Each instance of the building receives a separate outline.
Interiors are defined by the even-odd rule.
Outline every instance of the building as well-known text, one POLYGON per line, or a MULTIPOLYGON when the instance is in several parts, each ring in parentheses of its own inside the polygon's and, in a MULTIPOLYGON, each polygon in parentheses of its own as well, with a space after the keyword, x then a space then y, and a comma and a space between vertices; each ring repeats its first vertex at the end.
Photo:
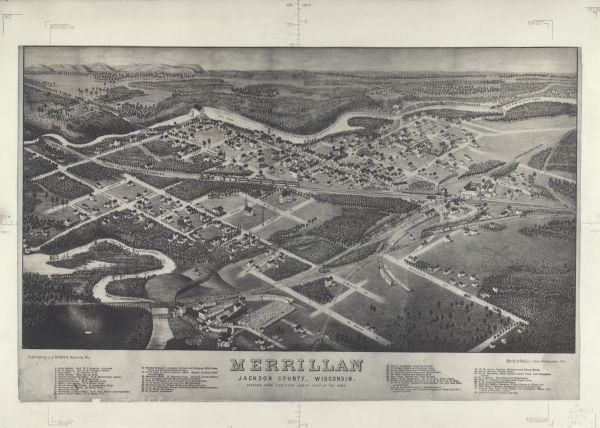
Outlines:
POLYGON ((464 198, 474 198, 478 197, 479 193, 479 186, 475 183, 469 181, 464 187, 461 192, 461 196, 464 198))
POLYGON ((212 207, 211 213, 216 216, 221 216, 225 214, 225 212, 222 206, 217 206, 213 208, 212 207))
POLYGON ((437 211, 433 208, 429 208, 431 209, 426 210, 423 214, 425 218, 431 218, 438 214, 437 213, 437 211))
POLYGON ((244 214, 248 216, 252 216, 254 213, 252 207, 251 208, 248 204, 247 198, 245 201, 244 210, 244 214))
POLYGON ((283 204, 291 202, 295 200, 293 193, 290 190, 286 188, 281 191, 281 192, 279 196, 279 202, 283 204))

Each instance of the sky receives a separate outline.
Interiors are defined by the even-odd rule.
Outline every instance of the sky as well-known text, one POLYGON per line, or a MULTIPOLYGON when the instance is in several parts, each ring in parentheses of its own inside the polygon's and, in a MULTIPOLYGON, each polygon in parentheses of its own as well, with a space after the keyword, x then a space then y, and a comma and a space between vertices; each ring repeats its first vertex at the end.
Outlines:
POLYGON ((93 47, 25 47, 25 66, 44 64, 90 64, 99 62, 114 66, 136 63, 199 64, 206 70, 271 70, 354 71, 487 71, 576 73, 577 69, 577 48, 571 48, 193 48, 93 47))

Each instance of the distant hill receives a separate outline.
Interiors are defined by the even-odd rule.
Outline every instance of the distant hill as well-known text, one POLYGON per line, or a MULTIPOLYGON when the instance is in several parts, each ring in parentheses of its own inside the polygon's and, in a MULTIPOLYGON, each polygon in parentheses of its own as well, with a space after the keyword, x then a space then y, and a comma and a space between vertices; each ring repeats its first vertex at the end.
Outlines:
POLYGON ((200 65, 173 65, 160 63, 156 64, 141 64, 137 63, 119 67, 118 70, 122 72, 137 73, 171 73, 175 74, 190 73, 200 73, 204 71, 200 65))
POLYGON ((37 65, 25 67, 24 70, 27 73, 61 73, 70 72, 87 74, 88 73, 144 73, 186 74, 195 73, 203 73, 204 71, 200 65, 196 64, 173 65, 160 63, 156 64, 133 64, 118 66, 111 66, 101 63, 87 64, 65 64, 37 65))
POLYGON ((115 70, 114 68, 106 64, 102 63, 95 63, 93 64, 84 66, 91 72, 104 72, 102 73, 110 72, 114 72, 115 70))

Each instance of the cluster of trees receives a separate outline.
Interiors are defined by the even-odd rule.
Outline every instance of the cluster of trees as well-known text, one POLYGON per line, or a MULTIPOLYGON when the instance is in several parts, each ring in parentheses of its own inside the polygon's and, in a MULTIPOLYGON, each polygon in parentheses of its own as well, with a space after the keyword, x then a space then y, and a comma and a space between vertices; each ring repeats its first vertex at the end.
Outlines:
POLYGON ((87 162, 68 168, 68 171, 77 176, 95 182, 106 180, 117 181, 123 178, 122 173, 115 169, 106 167, 93 162, 87 162))
POLYGON ((23 183, 23 232, 26 234, 33 230, 45 229, 48 230, 51 228, 58 230, 64 230, 65 228, 63 221, 56 218, 47 218, 41 219, 34 213, 36 206, 42 202, 38 196, 43 195, 46 199, 50 199, 52 206, 59 204, 65 206, 68 201, 51 195, 35 183, 26 178, 23 183))
POLYGON ((142 138, 145 138, 149 135, 141 132, 136 134, 124 136, 116 137, 108 137, 103 139, 97 143, 90 145, 79 147, 75 147, 75 150, 87 156, 92 156, 106 152, 115 148, 113 143, 117 143, 121 146, 137 141, 142 138))
POLYGON ((178 159, 164 159, 163 161, 151 163, 153 164, 149 166, 149 169, 165 171, 177 171, 193 173, 201 173, 208 169, 212 168, 220 164, 220 162, 188 162, 178 159))
POLYGON ((540 264, 532 265, 520 264, 507 267, 504 271, 486 278, 482 281, 481 290, 489 294, 491 303, 503 308, 529 321, 529 326, 525 327, 525 332, 510 349, 520 352, 561 353, 570 353, 575 351, 576 293, 576 266, 574 262, 566 262, 562 264, 540 264), (498 290, 497 294, 493 289, 498 290))
POLYGON ((471 164, 467 172, 461 175, 460 178, 464 178, 472 176, 486 173, 506 163, 504 161, 496 160, 487 160, 485 161, 471 164))
POLYGON ((112 153, 103 156, 101 159, 106 160, 106 161, 139 168, 144 168, 148 164, 152 164, 156 160, 151 156, 146 154, 141 148, 137 147, 130 147, 125 149, 112 153))
POLYGON ((152 315, 148 310, 137 308, 130 308, 129 311, 133 311, 135 315, 134 322, 127 335, 118 346, 118 348, 130 350, 142 350, 146 348, 152 334, 153 324, 152 315))
POLYGON ((466 352, 492 335, 510 322, 508 318, 486 308, 482 308, 471 302, 461 299, 443 303, 440 300, 428 307, 414 308, 404 308, 402 313, 390 318, 383 333, 394 342, 391 346, 391 350, 397 351, 424 352, 466 352))
POLYGON ((48 158, 49 158, 58 163, 65 164, 69 164, 75 162, 80 159, 76 155, 62 148, 55 143, 53 144, 47 142, 56 142, 53 138, 48 136, 48 137, 41 138, 33 145, 33 149, 48 158))
POLYGON ((521 227, 519 230, 520 233, 529 237, 542 236, 544 237, 560 239, 570 241, 575 241, 577 231, 575 219, 554 219, 545 224, 536 224, 532 226, 521 227))
POLYGON ((263 273, 270 278, 276 281, 279 281, 291 277, 300 273, 308 269, 310 266, 293 257, 289 257, 285 256, 284 260, 279 260, 276 266, 271 267, 264 271, 263 273))
POLYGON ((274 97, 280 94, 277 85, 263 84, 259 84, 257 85, 249 85, 238 88, 232 88, 232 91, 240 94, 247 95, 259 96, 268 97, 274 97))
MULTIPOLYGON (((496 113, 488 112, 471 111, 454 109, 433 109, 431 110, 427 110, 427 115, 442 118, 449 120, 455 120, 460 119, 465 120, 469 120, 482 117, 496 116, 501 114, 500 112, 496 113)), ((407 118, 418 117, 422 114, 419 112, 408 114, 407 118)))
POLYGON ((490 222, 489 223, 485 223, 481 225, 481 228, 489 231, 500 232, 506 229, 507 228, 506 224, 502 223, 490 222))
POLYGON ((312 235, 309 231, 307 235, 298 234, 294 236, 287 236, 287 238, 279 241, 278 244, 289 251, 301 257, 314 263, 320 263, 329 259, 344 250, 346 248, 339 243, 319 236, 312 235))
POLYGON ((576 129, 572 129, 564 134, 559 141, 559 145, 576 145, 577 143, 577 131, 576 129))
POLYGON ((370 208, 374 210, 383 211, 389 213, 406 213, 418 208, 418 204, 400 198, 384 197, 373 197, 358 195, 331 193, 317 193, 315 194, 302 194, 306 197, 312 197, 318 201, 340 206, 351 208, 370 208))
POLYGON ((420 180, 412 182, 409 185, 409 190, 416 191, 431 191, 433 190, 435 185, 432 182, 424 180, 420 180))
POLYGON ((496 179, 497 179, 508 175, 517 170, 519 163, 517 162, 512 162, 508 164, 507 164, 500 168, 490 173, 490 176, 496 179))
POLYGON ((531 156, 528 162, 528 166, 541 170, 543 170, 545 165, 548 158, 552 152, 552 148, 547 148, 531 156))
POLYGON ((369 117, 352 117, 346 122, 351 126, 361 127, 364 128, 357 133, 361 136, 365 136, 368 138, 375 138, 380 135, 380 129, 384 126, 390 126, 393 122, 392 120, 388 119, 369 117))
POLYGON ((320 304, 324 304, 328 303, 332 301, 334 297, 330 291, 325 285, 325 278, 320 278, 320 279, 306 283, 297 285, 292 287, 293 290, 316 302, 320 304))
POLYGON ((336 259, 329 263, 324 266, 330 268, 334 267, 341 266, 359 261, 375 253, 381 242, 377 241, 370 244, 364 245, 349 252, 336 259))
POLYGON ((147 298, 147 293, 145 289, 145 282, 151 278, 128 278, 113 281, 108 284, 106 288, 107 293, 118 296, 127 297, 147 298))
POLYGON ((78 101, 66 93, 57 94, 26 87, 26 92, 24 110, 24 128, 27 132, 28 138, 36 137, 43 133, 57 133, 75 143, 84 143, 90 141, 99 136, 113 133, 117 134, 126 133, 138 129, 138 127, 113 114, 85 101, 78 101))
POLYGON ((55 173, 38 181, 39 184, 60 198, 64 198, 72 200, 90 193, 94 190, 89 186, 74 180, 61 173, 55 173))
POLYGON ((309 234, 328 239, 346 246, 350 246, 361 242, 366 232, 386 215, 380 211, 372 209, 356 208, 344 208, 342 214, 326 221, 309 231, 309 234))
POLYGON ((346 86, 344 81, 336 82, 335 87, 329 85, 304 87, 285 85, 285 95, 271 96, 251 96, 233 90, 231 84, 219 79, 195 79, 183 81, 152 82, 154 89, 166 90, 173 94, 156 105, 156 116, 179 106, 186 110, 193 106, 210 106, 234 111, 244 116, 284 131, 299 134, 312 134, 327 128, 342 114, 349 111, 378 109, 383 107, 383 101, 376 100, 368 96, 366 88, 358 87, 349 81, 346 86))
POLYGON ((161 176, 144 174, 140 173, 134 173, 133 175, 139 179, 152 186, 158 188, 163 189, 180 181, 180 179, 175 177, 165 177, 161 176))
POLYGON ((24 152, 23 165, 23 177, 26 179, 30 179, 57 169, 57 166, 51 162, 43 158, 39 157, 34 157, 29 152, 24 152))
MULTIPOLYGON (((196 165, 199 170, 204 171, 213 168, 222 166, 222 161, 213 157, 203 154, 199 154, 192 157, 190 159, 194 165, 196 165), (208 161, 204 159, 208 157, 208 161)), ((252 174, 249 170, 247 174, 252 174)))
POLYGON ((59 303, 65 303, 81 301, 86 302, 91 302, 95 301, 92 292, 92 285, 107 274, 96 271, 84 271, 69 275, 57 275, 49 276, 26 272, 23 273, 23 282, 22 297, 24 305, 49 305, 59 303), (89 287, 83 286, 86 282, 91 282, 89 287))
POLYGON ((214 262, 216 266, 220 267, 237 262, 238 261, 252 258, 265 252, 266 246, 259 241, 256 242, 252 245, 247 245, 232 247, 236 241, 233 241, 233 243, 215 248, 210 255, 210 259, 214 262))
POLYGON ((140 272, 161 268, 162 264, 158 259, 149 255, 139 255, 133 254, 121 247, 112 243, 102 242, 94 245, 86 252, 78 253, 69 258, 59 259, 51 259, 48 264, 59 267, 75 269, 83 266, 90 262, 97 261, 111 264, 102 268, 103 269, 113 271, 122 274, 140 272))
POLYGON ((162 157, 171 156, 175 156, 178 150, 172 147, 173 142, 169 140, 156 139, 151 141, 144 143, 144 145, 149 151, 158 156, 162 157))
POLYGON ((83 143, 88 142, 100 136, 108 134, 125 134, 139 129, 137 126, 113 114, 98 108, 94 108, 80 114, 67 116, 62 119, 66 122, 66 128, 82 136, 73 140, 74 143, 83 143))
POLYGON ((65 107, 77 104, 77 101, 70 97, 57 94, 49 91, 45 91, 25 85, 23 89, 24 93, 24 99, 26 103, 30 105, 39 104, 48 104, 53 103, 65 107))
POLYGON ((286 229, 279 230, 270 235, 269 240, 270 241, 278 245, 282 244, 291 238, 298 235, 299 230, 300 231, 307 226, 306 225, 300 224, 296 224, 290 228, 286 229))
POLYGON ((243 192, 253 197, 260 198, 264 197, 276 192, 277 189, 274 186, 250 183, 217 181, 191 180, 184 180, 178 184, 168 189, 169 193, 181 199, 188 201, 196 199, 205 195, 209 195, 211 197, 226 196, 243 192))
POLYGON ((118 112, 122 117, 135 118, 140 119, 144 121, 148 121, 152 122, 157 117, 158 113, 158 109, 156 104, 152 104, 146 105, 139 103, 132 103, 125 101, 125 102, 117 104, 116 108, 118 112))
POLYGON ((208 168, 214 167, 217 163, 202 162, 202 163, 187 162, 180 159, 164 159, 159 161, 143 152, 139 147, 131 147, 120 151, 106 155, 100 158, 109 162, 137 168, 141 168, 160 171, 166 171, 196 173, 204 172, 208 168))
POLYGON ((42 246, 42 251, 51 254, 56 254, 88 243, 96 239, 111 238, 118 240, 134 248, 141 248, 159 251, 178 261, 190 264, 209 260, 210 254, 207 248, 199 242, 187 242, 183 245, 172 239, 174 233, 153 220, 147 219, 141 221, 129 210, 125 210, 119 213, 119 218, 115 220, 110 216, 110 221, 104 225, 99 219, 74 229, 52 241, 42 246), (147 227, 146 224, 152 224, 152 227, 147 227))
POLYGON ((131 89, 124 86, 112 86, 105 89, 104 93, 97 98, 98 101, 109 103, 114 102, 120 101, 131 98, 137 96, 141 96, 145 94, 144 91, 137 89, 131 89))
POLYGON ((565 103, 542 101, 537 102, 533 102, 516 106, 506 111, 504 117, 497 119, 503 121, 509 121, 522 120, 532 118, 555 116, 568 114, 569 115, 573 115, 577 113, 577 106, 573 104, 565 103))
MULTIPOLYGON (((24 204, 23 217, 24 221, 23 232, 26 234, 36 229, 54 229, 60 231, 64 230, 66 227, 62 220, 50 218, 41 220, 37 215, 33 214, 34 207, 30 197, 28 198, 24 198, 24 204)), ((56 204, 61 203, 62 205, 66 205, 67 201, 63 200, 61 201, 57 201, 56 204)))
POLYGON ((554 148, 546 166, 547 170, 554 170, 563 171, 575 174, 577 171, 577 148, 575 144, 565 144, 563 145, 559 145, 554 148))
POLYGON ((550 188, 556 192, 569 198, 574 201, 577 199, 577 184, 569 181, 552 178, 550 178, 549 183, 550 188))
POLYGON ((550 189, 542 185, 532 183, 531 185, 533 190, 531 195, 535 195, 554 201, 556 200, 556 198, 550 189))

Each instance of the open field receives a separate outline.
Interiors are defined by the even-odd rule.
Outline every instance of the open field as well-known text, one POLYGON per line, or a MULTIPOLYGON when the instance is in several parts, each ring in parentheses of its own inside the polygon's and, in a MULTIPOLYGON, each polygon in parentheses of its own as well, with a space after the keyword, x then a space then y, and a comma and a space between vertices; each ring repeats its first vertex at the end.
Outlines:
POLYGON ((309 221, 315 218, 320 222, 323 222, 333 218, 343 213, 341 207, 330 204, 328 204, 314 201, 294 211, 294 215, 304 220, 309 221))
POLYGON ((480 125, 499 131, 514 131, 535 129, 556 128, 563 128, 574 127, 576 123, 575 117, 565 116, 561 116, 540 118, 536 118, 518 121, 508 122, 494 121, 490 121, 483 119, 477 119, 472 121, 473 124, 480 125))
POLYGON ((439 265, 444 269, 451 266, 455 277, 460 271, 464 271, 467 275, 475 274, 480 279, 490 275, 497 274, 505 268, 515 264, 524 264, 539 265, 561 263, 569 260, 574 261, 575 249, 574 243, 565 243, 564 241, 544 238, 532 239, 518 232, 519 228, 532 224, 544 222, 545 218, 529 218, 516 222, 505 222, 507 228, 501 232, 494 232, 479 228, 479 235, 473 236, 465 236, 462 232, 452 236, 453 242, 440 244, 424 254, 420 258, 433 265, 439 265))
POLYGON ((510 160, 514 158, 516 154, 527 151, 537 146, 542 145, 549 147, 556 144, 565 131, 545 131, 541 130, 540 132, 534 132, 487 136, 481 137, 477 142, 481 145, 480 150, 487 152, 504 160, 510 160))
POLYGON ((263 239, 267 239, 273 234, 277 232, 289 229, 301 224, 292 219, 282 216, 280 216, 265 226, 257 230, 255 234, 263 239))
POLYGON ((280 192, 278 192, 272 195, 271 195, 265 199, 265 202, 274 207, 283 210, 289 210, 298 205, 306 201, 308 199, 296 194, 292 194, 292 198, 293 200, 281 203, 279 199, 280 197, 280 192))
POLYGON ((178 293, 190 283, 190 278, 184 275, 178 274, 163 274, 151 279, 146 282, 145 287, 146 293, 149 299, 156 302, 165 303, 173 302, 178 293))
POLYGON ((372 301, 361 294, 355 293, 333 307, 336 311, 362 325, 374 327, 378 334, 392 341, 392 349, 399 351, 413 350, 419 352, 465 352, 485 338, 489 331, 499 327, 502 322, 496 315, 455 295, 420 277, 393 265, 387 266, 398 279, 405 282, 413 290, 409 293, 400 287, 391 287, 380 277, 378 264, 375 260, 351 277, 353 281, 367 279, 367 289, 380 295, 386 300, 383 304, 372 301))
POLYGON ((262 206, 254 205, 252 208, 253 210, 251 215, 247 215, 243 210, 227 218, 227 222, 232 224, 244 230, 249 230, 278 215, 277 213, 262 206))
POLYGON ((225 214, 229 213, 234 210, 240 208, 244 206, 244 198, 237 194, 217 197, 205 199, 197 205, 209 211, 217 207, 222 207, 225 214))

